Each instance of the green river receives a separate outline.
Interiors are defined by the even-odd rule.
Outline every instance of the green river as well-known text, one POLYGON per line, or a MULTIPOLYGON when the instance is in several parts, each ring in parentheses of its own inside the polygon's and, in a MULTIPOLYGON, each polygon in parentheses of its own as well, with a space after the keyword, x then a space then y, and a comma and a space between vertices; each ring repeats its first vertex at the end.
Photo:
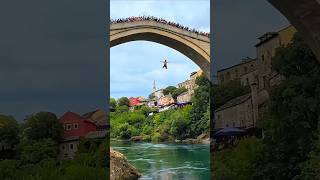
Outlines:
POLYGON ((195 144, 164 144, 142 143, 136 143, 124 141, 111 141, 111 147, 116 150, 124 154, 130 163, 137 168, 139 172, 144 175, 139 180, 163 180, 161 179, 170 180, 206 180, 210 179, 210 154, 209 145, 195 144))

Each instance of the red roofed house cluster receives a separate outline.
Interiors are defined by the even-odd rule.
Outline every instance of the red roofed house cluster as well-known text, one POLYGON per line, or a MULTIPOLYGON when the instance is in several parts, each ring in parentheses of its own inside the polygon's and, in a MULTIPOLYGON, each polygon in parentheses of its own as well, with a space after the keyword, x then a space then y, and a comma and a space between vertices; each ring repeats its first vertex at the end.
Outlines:
POLYGON ((90 138, 88 139, 104 138, 106 134, 109 125, 107 121, 107 117, 106 113, 102 110, 98 110, 85 114, 81 116, 73 112, 67 112, 62 116, 60 117, 59 121, 62 125, 64 130, 63 140, 60 144, 60 153, 59 158, 70 158, 74 157, 74 156, 77 151, 79 143, 80 138, 90 138))

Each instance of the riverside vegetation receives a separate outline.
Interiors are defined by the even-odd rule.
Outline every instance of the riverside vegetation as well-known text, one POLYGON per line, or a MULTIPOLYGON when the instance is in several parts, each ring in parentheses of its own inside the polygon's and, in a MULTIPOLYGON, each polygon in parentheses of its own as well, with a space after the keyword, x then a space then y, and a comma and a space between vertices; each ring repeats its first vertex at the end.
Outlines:
POLYGON ((315 56, 303 40, 299 34, 296 34, 292 43, 284 47, 278 48, 272 62, 272 68, 285 78, 281 84, 272 88, 270 92, 271 96, 264 114, 260 120, 258 125, 264 132, 264 139, 249 138, 241 140, 238 146, 231 149, 227 149, 213 154, 213 179, 222 180, 226 179, 231 180, 235 179, 240 180, 260 179, 305 180, 319 180, 320 176, 319 172, 320 168, 319 124, 320 112, 320 66, 315 56))
MULTIPOLYGON (((195 94, 192 100, 194 106, 188 105, 178 109, 172 109, 152 115, 148 116, 149 112, 154 112, 155 110, 145 106, 138 108, 131 112, 128 109, 129 102, 125 96, 117 100, 110 98, 110 104, 113 105, 116 110, 115 112, 111 112, 110 116, 111 128, 111 138, 128 139, 134 136, 143 136, 145 141, 153 141, 158 142, 180 140, 188 138, 194 138, 201 134, 209 131, 209 97, 210 83, 204 76, 200 76, 195 82, 200 86, 195 90, 195 94)), ((185 91, 183 90, 176 89, 171 86, 165 89, 168 91, 172 90, 176 96, 185 91)))
MULTIPOLYGON (((128 110, 129 100, 125 96, 116 100, 113 98, 110 99, 110 104, 115 110, 115 112, 111 112, 110 116, 111 126, 111 138, 124 139, 129 139, 135 136, 140 136, 147 141, 159 142, 181 140, 189 138, 196 139, 200 134, 209 133, 210 115, 210 108, 209 103, 210 91, 216 102, 214 102, 221 105, 233 98, 247 93, 250 91, 249 87, 243 86, 241 85, 240 81, 232 81, 221 86, 213 85, 210 82, 203 74, 196 79, 196 83, 198 86, 192 98, 192 105, 188 105, 177 109, 171 109, 148 116, 149 112, 154 112, 154 110, 146 106, 142 106, 137 108, 132 112, 128 110)), ((165 89, 165 93, 171 90, 175 97, 184 92, 184 90, 175 89, 173 86, 169 86, 165 89)))
POLYGON ((79 149, 74 159, 70 160, 58 160, 59 147, 59 143, 62 138, 63 129, 55 114, 47 112, 40 112, 30 116, 28 116, 22 124, 18 124, 16 120, 10 116, 0 115, 0 142, 4 141, 9 144, 14 148, 10 150, 2 151, 0 155, 0 180, 40 180, 44 179, 49 180, 75 180, 84 179, 88 180, 105 179, 109 179, 109 137, 106 137, 103 142, 97 142, 94 140, 88 140, 84 139, 80 140, 79 149))

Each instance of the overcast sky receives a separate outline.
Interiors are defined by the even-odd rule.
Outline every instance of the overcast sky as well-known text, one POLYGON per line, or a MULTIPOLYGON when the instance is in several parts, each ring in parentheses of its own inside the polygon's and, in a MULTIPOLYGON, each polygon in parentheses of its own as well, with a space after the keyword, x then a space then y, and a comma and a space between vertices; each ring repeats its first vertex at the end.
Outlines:
POLYGON ((97 109, 106 107, 107 95, 107 70, 106 39, 106 24, 108 21, 108 10, 106 6, 107 1, 95 1, 79 0, 75 1, 55 0, 35 0, 31 1, 13 0, 1 1, 0 12, 0 20, 1 24, 0 33, 0 113, 14 116, 20 121, 27 115, 41 111, 48 111, 53 112, 60 116, 65 112, 70 110, 79 113, 83 113, 97 109))
MULTIPOLYGON (((142 96, 147 97, 151 92, 155 80, 157 88, 164 88, 170 85, 174 86, 183 81, 189 78, 190 73, 199 70, 198 66, 191 60, 179 52, 163 45, 152 42, 144 41, 134 41, 111 48, 110 52, 111 82, 111 97, 119 98, 123 96, 130 97, 142 96), (163 69, 160 61, 167 59, 169 62, 167 70, 163 69)), ((170 0, 141 0, 137 1, 127 0, 111 0, 110 5, 110 15, 112 19, 124 18, 132 16, 151 15, 175 22, 207 32, 210 32, 210 4, 209 0, 178 0, 174 1, 170 0)))
POLYGON ((213 36, 214 40, 212 44, 214 51, 213 59, 215 64, 214 68, 215 70, 228 67, 236 64, 240 62, 240 59, 248 56, 254 58, 256 57, 256 53, 254 45, 258 42, 257 38, 267 32, 272 31, 277 31, 289 25, 288 21, 274 8, 265 0, 214 0, 214 10, 213 8, 214 18, 212 21, 214 29, 213 30, 213 36))

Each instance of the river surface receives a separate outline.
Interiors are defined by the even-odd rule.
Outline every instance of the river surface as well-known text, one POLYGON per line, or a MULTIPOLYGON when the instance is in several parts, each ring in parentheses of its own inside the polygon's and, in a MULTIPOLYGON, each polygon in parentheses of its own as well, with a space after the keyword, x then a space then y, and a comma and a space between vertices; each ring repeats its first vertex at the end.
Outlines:
POLYGON ((184 144, 164 144, 142 143, 137 143, 122 141, 111 141, 111 147, 116 150, 124 154, 130 163, 137 168, 139 172, 143 174, 140 180, 186 180, 206 180, 210 179, 210 154, 209 145, 195 144, 190 145, 184 144))

